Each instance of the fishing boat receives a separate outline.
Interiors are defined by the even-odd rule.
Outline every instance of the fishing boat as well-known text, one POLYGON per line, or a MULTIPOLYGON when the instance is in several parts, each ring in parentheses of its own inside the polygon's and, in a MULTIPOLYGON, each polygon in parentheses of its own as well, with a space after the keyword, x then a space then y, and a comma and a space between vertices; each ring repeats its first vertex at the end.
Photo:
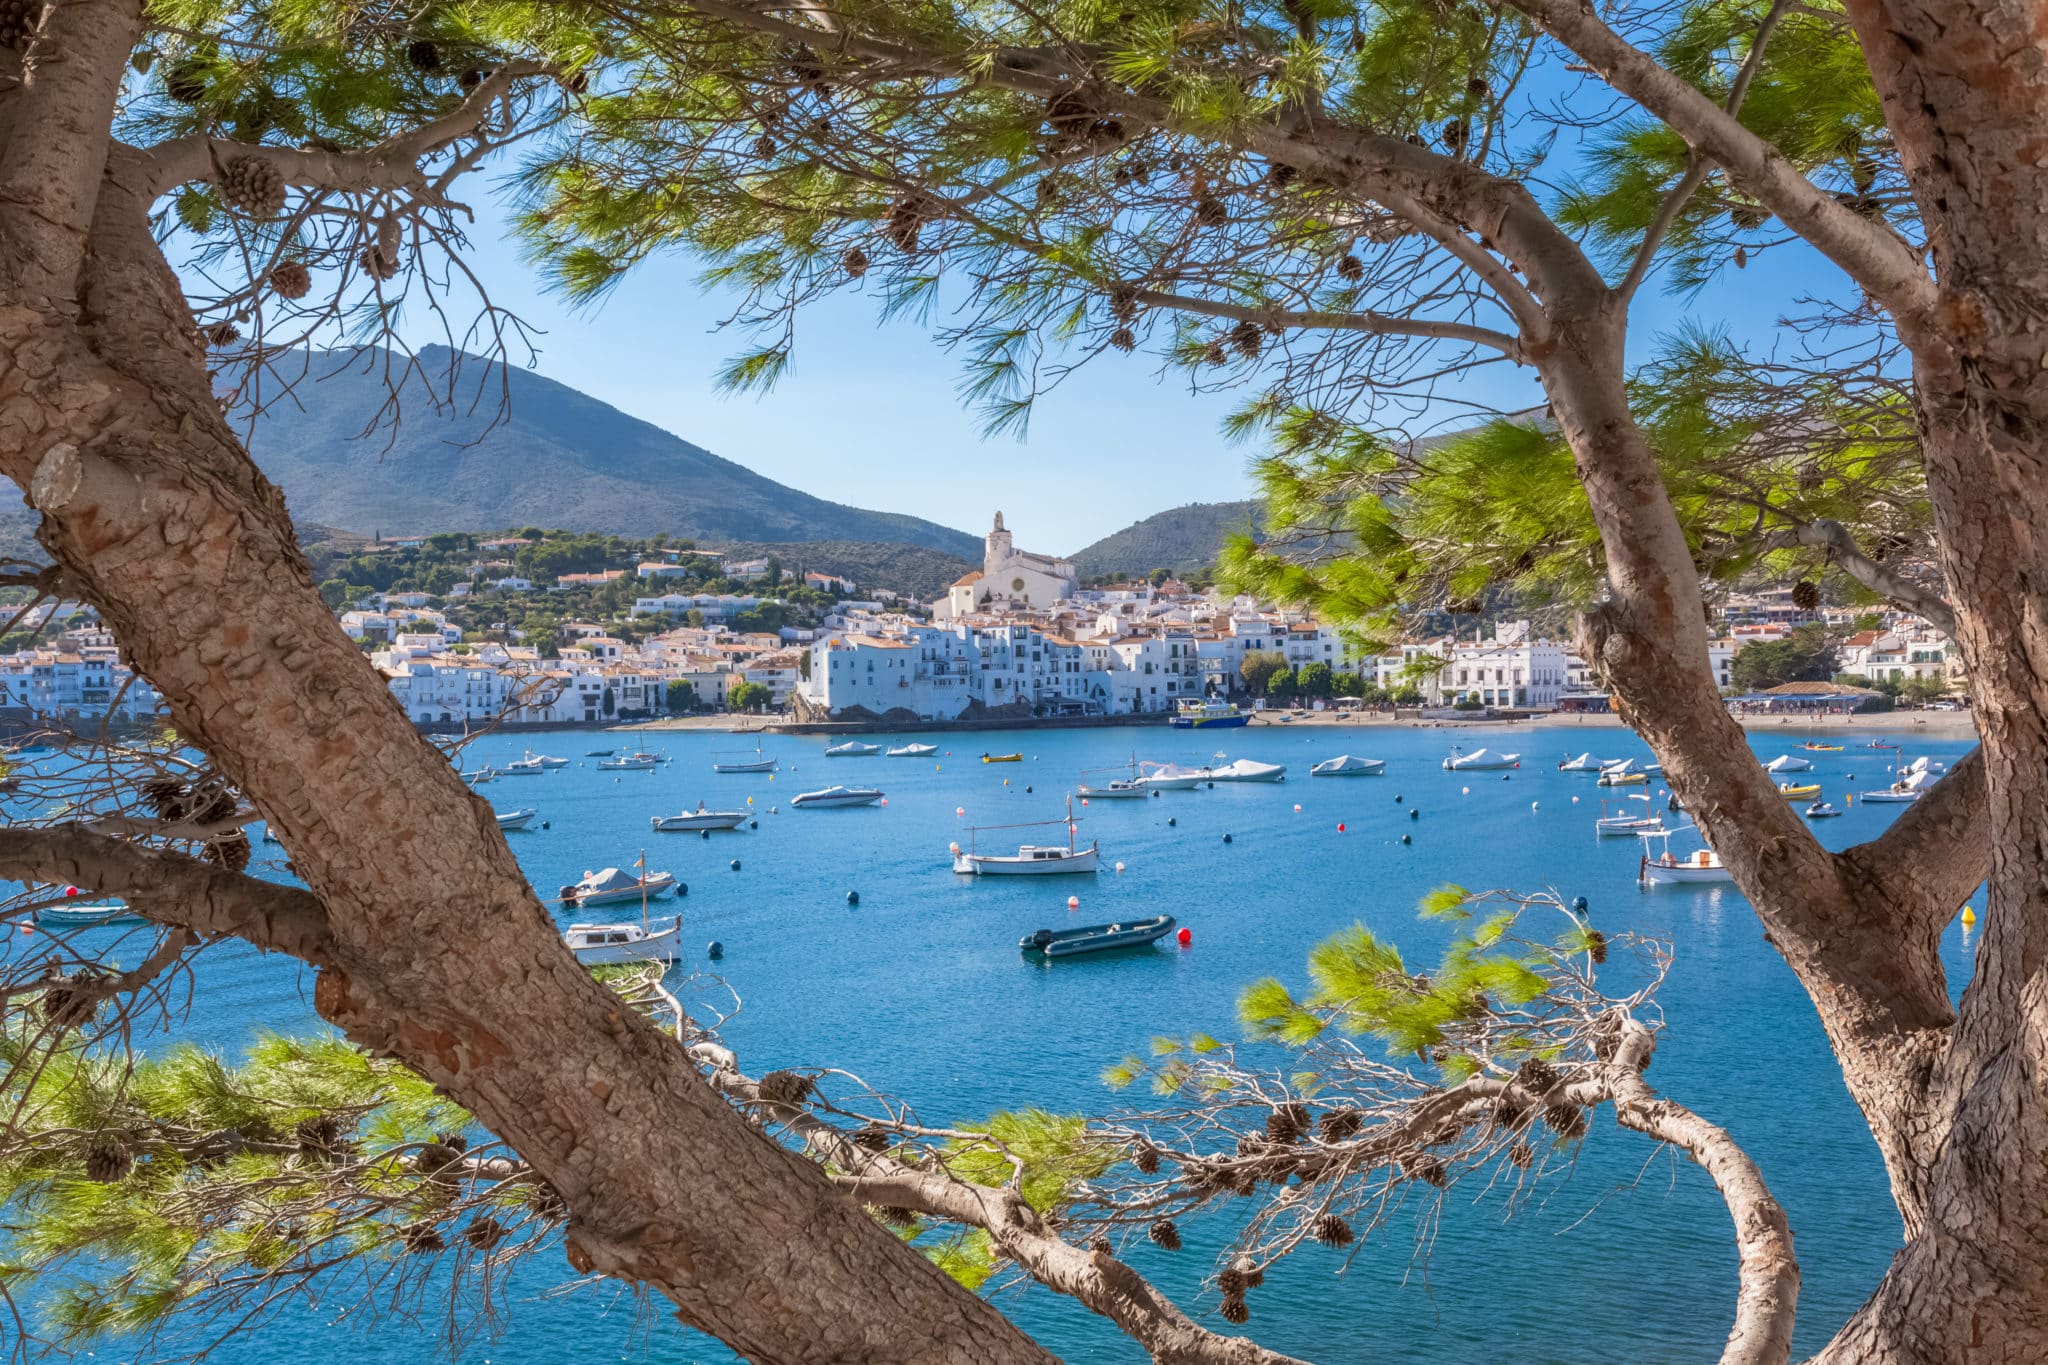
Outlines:
POLYGON ((833 786, 824 789, 800 794, 793 798, 791 803, 793 807, 813 807, 862 806, 871 805, 882 799, 884 794, 880 790, 833 786))
POLYGON ((882 745, 853 740, 849 740, 827 748, 824 752, 827 757, 845 757, 874 756, 883 752, 882 745))
POLYGON ((68 904, 39 907, 34 913, 34 920, 39 925, 50 928, 84 928, 142 924, 147 922, 142 915, 121 904, 68 904))
POLYGON ((526 808, 514 810, 494 812, 499 829, 505 831, 522 830, 528 827, 538 814, 537 808, 526 808))
POLYGON ((1778 788, 1779 793, 1788 800, 1807 800, 1818 798, 1823 786, 1818 782, 1805 784, 1779 783, 1778 788))
POLYGON ((937 745, 921 743, 910 743, 886 749, 885 756, 892 758, 919 758, 930 757, 938 753, 937 745))
POLYGON ((570 759, 539 754, 529 749, 523 752, 523 761, 537 764, 545 769, 555 769, 568 767, 570 763, 570 759))
POLYGON ((1844 812, 1825 801, 1817 801, 1807 807, 1803 814, 1810 819, 1817 819, 1838 817, 1844 812))
POLYGON ((522 776, 543 775, 548 769, 544 764, 532 759, 523 759, 509 762, 504 767, 495 770, 498 776, 522 776))
POLYGON ((599 770, 651 770, 657 767, 661 761, 660 755, 641 751, 634 751, 603 760, 595 765, 599 770))
POLYGON ((1039 954, 1048 959, 1150 945, 1172 933, 1177 924, 1172 915, 1159 916, 1122 923, 1071 928, 1063 930, 1041 929, 1020 939, 1019 946, 1022 951, 1039 954))
POLYGON ((679 955, 680 919, 659 930, 628 923, 571 924, 563 933, 564 941, 580 962, 590 965, 614 965, 647 962, 674 962, 679 955))
POLYGON ((1806 750, 1820 752, 1842 752, 1845 746, 1837 744, 1827 744, 1809 741, 1800 746, 1806 750))
POLYGON ((984 752, 979 758, 984 764, 999 763, 1013 763, 1023 761, 1023 755, 1019 752, 1004 754, 992 754, 984 752))
POLYGON ((1765 771, 1772 773, 1808 772, 1813 766, 1810 760, 1791 755, 1780 755, 1764 765, 1765 771))
POLYGON ((693 832, 707 830, 732 830, 749 818, 746 811, 714 811, 707 809, 701 801, 696 811, 667 816, 655 816, 650 819, 651 829, 660 832, 693 832))
POLYGON ((1152 788, 1135 779, 1112 779, 1100 785, 1094 786, 1084 784, 1077 787, 1076 794, 1085 800, 1145 798, 1152 794, 1152 788))
POLYGON ((1460 771, 1495 770, 1519 768, 1519 755, 1497 753, 1485 748, 1480 748, 1469 754, 1454 751, 1453 755, 1445 759, 1442 765, 1445 770, 1460 771))
POLYGON ((1598 759, 1588 751, 1576 756, 1565 759, 1558 764, 1558 771, 1575 772, 1597 772, 1609 764, 1609 760, 1598 759))
POLYGON ((1205 778, 1201 769, 1183 768, 1176 764, 1141 761, 1139 765, 1140 775, 1136 780, 1149 789, 1162 790, 1187 790, 1196 788, 1205 778))
POLYGON ((765 755, 758 742, 753 750, 714 752, 713 772, 718 773, 750 773, 773 772, 778 769, 778 760, 765 755))
POLYGON ((1210 781, 1276 783, 1284 780, 1286 766, 1245 759, 1239 759, 1221 766, 1210 768, 1206 774, 1210 781))
POLYGON ((1663 851, 1654 859, 1645 852, 1639 867, 1639 882, 1645 885, 1723 883, 1733 881, 1732 873, 1725 867, 1712 849, 1702 848, 1686 855, 1674 855, 1669 848, 1670 835, 1692 827, 1686 826, 1679 829, 1645 832, 1638 836, 1647 840, 1660 839, 1664 841, 1663 851))
POLYGON ((1069 799, 1067 816, 1060 820, 970 828, 970 842, 964 850, 957 841, 949 845, 954 873, 968 875, 1044 875, 1094 873, 1099 870, 1099 849, 1093 842, 1084 849, 1075 844, 1077 825, 1069 799), (1015 855, 981 854, 976 847, 979 833, 1041 827, 1054 824, 1064 825, 1067 838, 1066 846, 1022 844, 1015 855))
POLYGON ((560 898, 564 904, 590 906, 657 898, 677 884, 673 874, 663 871, 649 873, 644 870, 644 856, 636 868, 642 874, 636 877, 618 867, 609 867, 595 873, 587 871, 576 885, 562 887, 560 898))
POLYGON ((1607 802, 1601 802, 1602 815, 1596 820, 1596 837, 1617 837, 1659 832, 1663 829, 1661 817, 1647 813, 1648 796, 1638 794, 1624 799, 1622 813, 1612 816, 1607 815, 1607 802), (1646 802, 1643 815, 1634 814, 1625 803, 1632 800, 1646 802))
POLYGON ((1375 776, 1384 774, 1384 760, 1370 759, 1344 754, 1314 764, 1310 769, 1311 776, 1375 776))
POLYGON ((1250 715, 1229 701, 1181 699, 1168 721, 1173 728, 1227 728, 1240 727, 1249 723, 1250 715))

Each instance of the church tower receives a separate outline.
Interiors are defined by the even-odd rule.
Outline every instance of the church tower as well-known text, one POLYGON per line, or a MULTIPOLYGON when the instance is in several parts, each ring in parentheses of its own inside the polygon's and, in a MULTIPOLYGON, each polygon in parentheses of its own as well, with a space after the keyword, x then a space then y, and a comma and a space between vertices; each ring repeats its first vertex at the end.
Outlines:
POLYGON ((985 540, 984 573, 993 577, 1011 557, 1013 553, 1012 535, 1005 527, 1001 511, 996 511, 993 526, 985 540))

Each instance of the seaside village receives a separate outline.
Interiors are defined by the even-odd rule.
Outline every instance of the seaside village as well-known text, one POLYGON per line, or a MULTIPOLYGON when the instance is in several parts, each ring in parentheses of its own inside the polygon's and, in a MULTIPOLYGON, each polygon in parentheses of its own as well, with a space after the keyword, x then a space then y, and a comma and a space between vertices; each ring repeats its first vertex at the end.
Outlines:
MULTIPOLYGON (((345 631, 362 642, 415 723, 438 730, 498 722, 550 725, 656 719, 682 697, 693 710, 726 709, 736 695, 799 720, 1027 718, 1147 715, 1241 694, 1246 656, 1275 655, 1289 671, 1325 664, 1335 685, 1302 705, 1357 706, 1363 693, 1415 705, 1532 713, 1606 710, 1607 698, 1568 643, 1534 634, 1525 621, 1482 626, 1483 638, 1420 638, 1372 655, 1311 616, 1217 591, 1197 592, 1172 579, 1083 587, 1072 562, 1018 549, 999 512, 986 536, 983 565, 922 606, 821 573, 806 578, 841 595, 818 623, 765 634, 734 630, 725 621, 776 599, 767 595, 661 593, 676 566, 665 558, 637 566, 649 594, 633 600, 634 622, 689 617, 693 623, 624 639, 604 622, 569 622, 557 641, 470 641, 419 593, 392 593, 339 614, 345 631)), ((45 604, 26 614, 16 629, 62 624, 31 648, 0 656, 0 707, 15 720, 112 717, 144 722, 161 708, 156 693, 122 664, 115 640, 76 604, 45 604)), ((1839 670, 1876 680, 1959 679, 1952 644, 1913 617, 1886 615, 1879 629, 1850 633, 1837 650, 1839 670)), ((1725 691, 1734 655, 1751 643, 1781 639, 1803 623, 1845 624, 1852 614, 1801 608, 1788 587, 1726 600, 1711 658, 1725 691)), ((457 584, 456 596, 538 584, 479 581, 457 584)), ((1851 702, 1860 690, 1818 682, 1806 694, 1851 702)), ((761 564, 728 562, 730 579, 758 578, 761 564)), ((557 588, 583 586, 592 575, 566 575, 557 588)))

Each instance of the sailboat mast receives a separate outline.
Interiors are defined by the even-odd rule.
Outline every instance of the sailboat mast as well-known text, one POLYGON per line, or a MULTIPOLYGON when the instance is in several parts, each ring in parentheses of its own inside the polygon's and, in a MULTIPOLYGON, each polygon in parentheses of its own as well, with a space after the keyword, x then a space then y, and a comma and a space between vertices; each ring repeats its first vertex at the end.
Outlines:
POLYGON ((651 933, 651 925, 648 914, 645 857, 644 848, 640 852, 636 866, 639 873, 640 889, 642 905, 643 931, 651 933))

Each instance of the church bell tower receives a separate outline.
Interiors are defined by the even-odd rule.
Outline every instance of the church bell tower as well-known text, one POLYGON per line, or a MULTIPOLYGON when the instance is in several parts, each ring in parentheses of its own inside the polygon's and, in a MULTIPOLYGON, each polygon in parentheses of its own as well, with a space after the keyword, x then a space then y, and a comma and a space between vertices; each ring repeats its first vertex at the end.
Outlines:
POLYGON ((1002 513, 998 511, 994 515, 993 529, 986 535, 984 573, 993 577, 1013 553, 1012 533, 1005 529, 1002 513))

